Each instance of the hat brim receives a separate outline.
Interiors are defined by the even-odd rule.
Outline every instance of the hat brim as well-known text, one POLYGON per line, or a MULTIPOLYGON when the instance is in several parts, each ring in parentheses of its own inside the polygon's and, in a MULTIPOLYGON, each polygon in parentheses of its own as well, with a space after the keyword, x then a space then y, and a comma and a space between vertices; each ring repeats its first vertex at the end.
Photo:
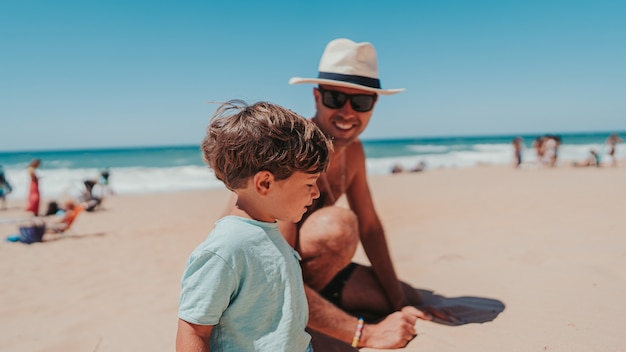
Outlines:
POLYGON ((289 80, 289 84, 301 84, 305 83, 320 84, 336 86, 350 88, 358 89, 373 92, 382 95, 390 95, 399 93, 405 91, 405 88, 393 89, 382 89, 374 88, 362 85, 340 81, 327 79, 313 78, 309 78, 293 77, 289 80))

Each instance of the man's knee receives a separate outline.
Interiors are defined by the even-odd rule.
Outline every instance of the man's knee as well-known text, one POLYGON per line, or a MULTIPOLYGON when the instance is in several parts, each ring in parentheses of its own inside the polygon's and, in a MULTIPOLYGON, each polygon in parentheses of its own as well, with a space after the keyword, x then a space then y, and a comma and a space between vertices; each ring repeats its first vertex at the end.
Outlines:
POLYGON ((334 207, 318 210, 308 218, 300 230, 299 244, 298 249, 302 257, 301 265, 305 282, 316 290, 322 289, 338 272, 349 264, 356 251, 358 243, 358 223, 353 212, 347 209, 334 207))
POLYGON ((301 240, 311 240, 327 246, 336 247, 331 249, 337 249, 341 247, 356 247, 359 238, 357 217, 351 210, 339 207, 327 207, 319 210, 312 214, 303 225, 301 229, 301 240))

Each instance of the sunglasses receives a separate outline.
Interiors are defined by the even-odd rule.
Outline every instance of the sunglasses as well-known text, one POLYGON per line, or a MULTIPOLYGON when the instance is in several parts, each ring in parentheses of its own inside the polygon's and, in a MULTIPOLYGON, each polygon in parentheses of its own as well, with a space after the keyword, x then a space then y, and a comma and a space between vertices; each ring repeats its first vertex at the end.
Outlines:
POLYGON ((322 102, 325 107, 332 109, 339 109, 343 107, 349 99, 352 110, 358 112, 367 112, 372 110, 377 99, 377 94, 367 95, 369 94, 348 94, 341 92, 332 90, 328 90, 318 87, 318 89, 322 96, 322 102))

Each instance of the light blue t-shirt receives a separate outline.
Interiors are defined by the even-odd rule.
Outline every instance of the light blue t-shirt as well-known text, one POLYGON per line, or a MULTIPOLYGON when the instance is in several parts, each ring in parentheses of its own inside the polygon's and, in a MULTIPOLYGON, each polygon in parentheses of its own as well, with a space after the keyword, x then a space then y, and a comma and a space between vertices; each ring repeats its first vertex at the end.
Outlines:
POLYGON ((234 216, 227 216, 217 221, 212 232, 191 254, 183 275, 178 318, 197 325, 215 325, 210 340, 211 351, 266 351, 270 352, 287 351, 308 351, 310 337, 305 331, 308 318, 308 307, 305 295, 298 255, 283 238, 276 223, 267 223, 234 216))

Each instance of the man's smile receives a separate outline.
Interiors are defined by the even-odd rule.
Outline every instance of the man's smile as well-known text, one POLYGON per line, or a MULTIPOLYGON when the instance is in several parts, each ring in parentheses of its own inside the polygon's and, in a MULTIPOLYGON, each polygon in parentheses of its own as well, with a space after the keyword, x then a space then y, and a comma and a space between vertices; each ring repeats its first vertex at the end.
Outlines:
POLYGON ((347 131, 355 127, 356 125, 355 123, 351 123, 338 121, 334 120, 333 123, 334 127, 338 129, 343 131, 347 131))

